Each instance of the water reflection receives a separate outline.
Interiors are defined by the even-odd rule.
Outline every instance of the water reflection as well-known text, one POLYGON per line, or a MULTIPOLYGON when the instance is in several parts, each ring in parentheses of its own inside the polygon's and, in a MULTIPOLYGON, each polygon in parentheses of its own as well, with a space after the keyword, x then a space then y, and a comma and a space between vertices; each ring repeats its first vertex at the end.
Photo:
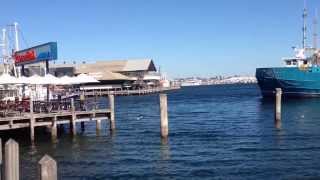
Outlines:
POLYGON ((279 145, 283 144, 285 137, 285 131, 280 129, 274 131, 275 133, 275 141, 277 146, 281 146, 279 145))
POLYGON ((160 151, 161 160, 170 160, 170 147, 168 143, 168 138, 161 138, 161 142, 160 151))
POLYGON ((37 148, 34 142, 32 142, 30 146, 28 147, 30 147, 29 151, 29 155, 36 155, 38 152, 37 148))
POLYGON ((278 122, 276 119, 275 123, 275 127, 277 130, 281 130, 282 125, 281 121, 278 120, 278 122))

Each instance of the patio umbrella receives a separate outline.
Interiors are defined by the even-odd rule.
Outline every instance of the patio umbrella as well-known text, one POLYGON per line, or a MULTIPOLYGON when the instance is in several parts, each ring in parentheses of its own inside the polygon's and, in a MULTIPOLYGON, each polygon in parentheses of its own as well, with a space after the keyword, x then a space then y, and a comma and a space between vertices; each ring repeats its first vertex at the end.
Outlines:
POLYGON ((7 84, 19 84, 20 81, 15 77, 10 75, 7 73, 2 73, 4 74, 0 75, 0 84, 4 85, 7 84))
POLYGON ((28 84, 37 85, 43 85, 49 83, 47 82, 46 82, 44 78, 36 74, 34 75, 33 75, 30 77, 28 77, 28 84))
POLYGON ((20 76, 19 78, 18 76, 19 84, 30 84, 30 80, 29 77, 24 76, 20 76))
POLYGON ((69 85, 78 84, 80 83, 76 82, 74 78, 66 75, 59 78, 59 80, 61 85, 69 85))
POLYGON ((54 76, 51 74, 46 74, 43 78, 43 79, 45 82, 45 84, 50 85, 64 84, 63 83, 63 81, 59 80, 61 79, 54 76))
POLYGON ((75 77, 77 83, 78 82, 80 83, 78 84, 91 83, 98 83, 99 81, 93 77, 86 74, 81 74, 75 77))

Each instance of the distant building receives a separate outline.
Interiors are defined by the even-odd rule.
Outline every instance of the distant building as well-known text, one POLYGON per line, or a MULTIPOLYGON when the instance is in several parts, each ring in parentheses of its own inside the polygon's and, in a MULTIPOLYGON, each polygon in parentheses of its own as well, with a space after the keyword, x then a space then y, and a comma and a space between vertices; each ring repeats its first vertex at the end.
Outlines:
POLYGON ((133 89, 144 88, 150 86, 160 86, 161 84, 162 78, 160 73, 157 73, 157 70, 152 59, 143 59, 139 60, 125 60, 103 61, 97 61, 96 63, 68 64, 50 64, 50 73, 55 75, 59 77, 66 75, 77 75, 83 73, 88 74, 94 77, 101 82, 98 84, 85 84, 84 88, 92 89, 96 88, 117 89, 133 89))

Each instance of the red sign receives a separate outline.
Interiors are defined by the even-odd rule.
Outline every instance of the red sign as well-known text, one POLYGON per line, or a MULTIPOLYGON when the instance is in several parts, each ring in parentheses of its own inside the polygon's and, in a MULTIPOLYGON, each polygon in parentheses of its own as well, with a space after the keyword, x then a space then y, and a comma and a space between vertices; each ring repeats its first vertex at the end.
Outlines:
POLYGON ((31 61, 36 59, 36 55, 34 50, 29 50, 25 52, 22 54, 18 54, 20 55, 16 54, 14 55, 15 61, 15 63, 19 63, 27 61, 31 61))
POLYGON ((43 61, 46 61, 53 60, 57 59, 57 43, 55 42, 50 42, 48 43, 47 43, 36 46, 26 49, 18 51, 14 53, 15 64, 18 65, 23 65, 27 64, 36 63, 43 61))

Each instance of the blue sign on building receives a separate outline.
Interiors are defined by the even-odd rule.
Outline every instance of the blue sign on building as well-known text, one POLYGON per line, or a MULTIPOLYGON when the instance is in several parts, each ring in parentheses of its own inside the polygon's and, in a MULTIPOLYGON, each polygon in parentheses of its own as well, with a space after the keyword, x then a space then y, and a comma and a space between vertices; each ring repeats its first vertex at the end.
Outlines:
POLYGON ((57 59, 57 43, 55 42, 50 42, 48 43, 42 44, 37 46, 22 50, 18 51, 14 53, 15 64, 18 65, 22 65, 26 64, 37 63, 43 61, 49 60, 53 60, 57 59))

